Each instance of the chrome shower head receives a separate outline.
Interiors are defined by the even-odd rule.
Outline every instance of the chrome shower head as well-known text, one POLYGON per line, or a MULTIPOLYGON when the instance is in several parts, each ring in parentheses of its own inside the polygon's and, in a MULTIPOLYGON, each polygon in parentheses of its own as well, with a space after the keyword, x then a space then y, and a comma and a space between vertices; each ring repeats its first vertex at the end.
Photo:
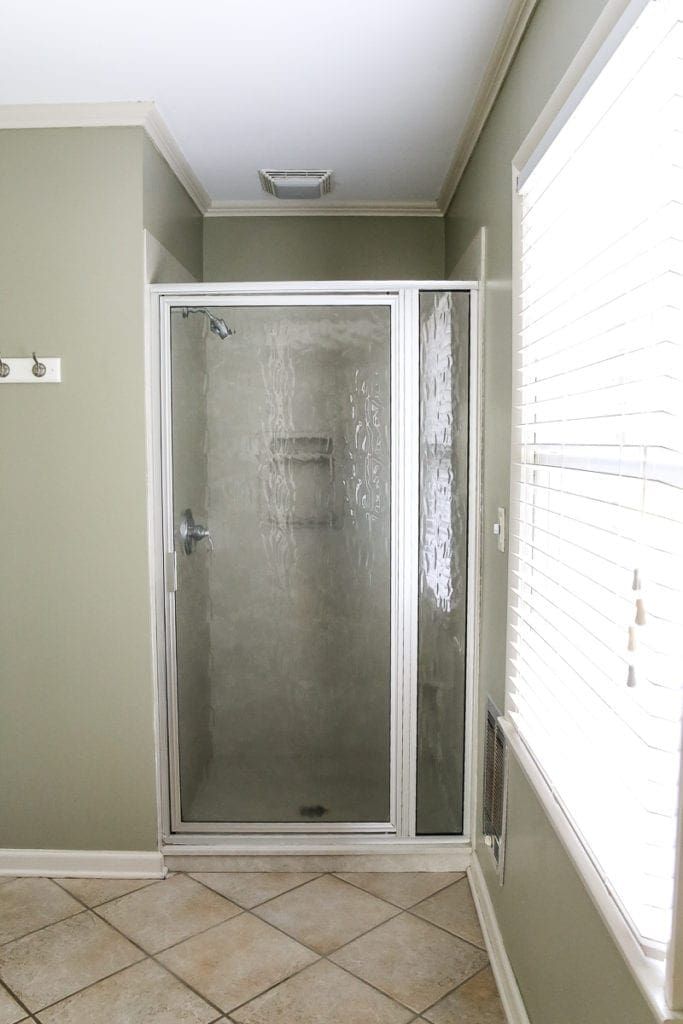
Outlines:
POLYGON ((204 315, 208 318, 210 330, 220 338, 224 340, 235 333, 232 329, 228 327, 223 319, 215 317, 208 309, 201 307, 183 307, 182 312, 183 318, 187 318, 190 313, 200 313, 204 315))
POLYGON ((223 340, 229 336, 234 334, 234 331, 228 327, 223 319, 217 318, 208 312, 210 330, 223 340))

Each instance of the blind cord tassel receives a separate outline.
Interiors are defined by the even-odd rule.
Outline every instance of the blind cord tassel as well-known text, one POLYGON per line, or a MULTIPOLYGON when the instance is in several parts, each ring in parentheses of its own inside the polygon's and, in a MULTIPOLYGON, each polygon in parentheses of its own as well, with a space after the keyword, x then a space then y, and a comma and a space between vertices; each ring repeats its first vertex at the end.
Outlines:
POLYGON ((646 623, 646 614, 645 609, 644 602, 642 598, 638 598, 636 601, 636 614, 635 621, 637 625, 641 626, 646 623))
MULTIPOLYGON (((628 627, 628 635, 627 650, 632 653, 636 652, 638 648, 637 627, 642 626, 646 623, 646 615, 644 601, 642 596, 636 596, 635 603, 635 618, 634 623, 628 627)), ((632 591, 636 592, 636 595, 640 595, 642 590, 642 581, 639 568, 635 568, 633 573, 632 586, 632 591)), ((637 679, 635 665, 631 663, 628 667, 627 680, 626 684, 628 688, 634 688, 637 683, 637 679)))

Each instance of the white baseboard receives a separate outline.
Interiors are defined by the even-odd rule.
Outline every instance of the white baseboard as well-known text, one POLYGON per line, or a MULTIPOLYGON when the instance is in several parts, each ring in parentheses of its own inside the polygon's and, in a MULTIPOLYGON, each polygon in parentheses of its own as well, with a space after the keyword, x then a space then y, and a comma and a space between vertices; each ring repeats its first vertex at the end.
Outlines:
POLYGON ((154 851, 101 851, 14 849, 1 849, 0 854, 0 875, 65 877, 164 878, 166 871, 161 853, 154 851))
POLYGON ((487 950, 508 1024, 530 1024, 521 994, 505 948, 493 906, 479 861, 475 852, 467 872, 473 896, 478 913, 487 950))

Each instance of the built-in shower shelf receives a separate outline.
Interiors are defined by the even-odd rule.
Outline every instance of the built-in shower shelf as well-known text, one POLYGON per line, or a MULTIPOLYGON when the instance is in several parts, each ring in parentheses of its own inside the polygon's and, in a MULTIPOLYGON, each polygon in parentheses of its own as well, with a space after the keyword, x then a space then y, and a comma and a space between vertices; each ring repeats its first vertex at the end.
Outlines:
POLYGON ((270 523, 283 527, 334 527, 338 525, 339 518, 334 506, 334 472, 333 439, 329 436, 303 435, 273 436, 270 444, 271 458, 278 474, 283 474, 286 484, 283 490, 287 496, 288 506, 284 509, 268 516, 270 523))
POLYGON ((272 457, 277 460, 302 463, 320 462, 329 463, 332 458, 332 454, 325 454, 321 453, 317 454, 299 453, 283 453, 275 452, 272 457))
POLYGON ((325 436, 295 435, 297 436, 274 436, 270 443, 271 452, 274 457, 291 459, 297 461, 313 461, 328 460, 332 457, 333 445, 332 437, 325 436))

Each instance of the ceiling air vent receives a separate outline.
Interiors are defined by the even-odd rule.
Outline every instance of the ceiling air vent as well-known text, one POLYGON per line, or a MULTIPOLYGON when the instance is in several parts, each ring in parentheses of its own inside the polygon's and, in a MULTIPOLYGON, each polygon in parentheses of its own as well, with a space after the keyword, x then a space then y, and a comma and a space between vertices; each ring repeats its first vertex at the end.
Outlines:
POLYGON ((259 176, 263 190, 279 199, 292 199, 307 200, 319 198, 331 191, 332 187, 332 170, 259 170, 259 176))

